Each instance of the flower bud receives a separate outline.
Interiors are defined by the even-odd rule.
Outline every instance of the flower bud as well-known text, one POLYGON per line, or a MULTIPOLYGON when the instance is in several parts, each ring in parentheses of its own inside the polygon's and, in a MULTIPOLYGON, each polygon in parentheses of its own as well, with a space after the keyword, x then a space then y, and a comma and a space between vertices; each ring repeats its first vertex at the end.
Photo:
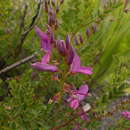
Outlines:
POLYGON ((56 18, 55 24, 55 28, 56 30, 59 26, 59 22, 56 18))
POLYGON ((48 4, 46 0, 45 0, 44 5, 45 12, 48 12, 48 4))
POLYGON ((53 6, 57 5, 56 4, 56 0, 51 0, 53 6))
POLYGON ((60 4, 63 4, 64 2, 64 0, 60 0, 60 4))
POLYGON ((92 29, 94 33, 98 30, 97 29, 96 25, 92 25, 92 29))
POLYGON ((74 36, 74 43, 77 45, 79 45, 79 40, 78 42, 77 36, 74 36))
POLYGON ((55 25, 56 19, 56 15, 53 11, 52 17, 51 15, 52 19, 52 24, 55 25))
POLYGON ((79 34, 79 38, 81 44, 82 43, 84 42, 83 38, 81 34, 79 34))
POLYGON ((50 7, 48 10, 48 15, 53 15, 53 9, 50 7))
POLYGON ((59 6, 57 4, 56 9, 56 13, 60 12, 59 11, 59 6))
POLYGON ((69 49, 70 43, 70 39, 69 35, 66 35, 66 42, 65 40, 66 44, 66 48, 69 49))
POLYGON ((52 16, 48 15, 48 25, 52 26, 52 16))
POLYGON ((91 32, 89 28, 88 29, 87 27, 86 32, 87 37, 90 37, 91 36, 91 32))
POLYGON ((51 34, 50 32, 50 42, 53 43, 55 42, 55 39, 53 31, 51 34))
POLYGON ((56 43, 59 51, 61 55, 66 55, 66 45, 64 40, 57 40, 57 43, 56 43))

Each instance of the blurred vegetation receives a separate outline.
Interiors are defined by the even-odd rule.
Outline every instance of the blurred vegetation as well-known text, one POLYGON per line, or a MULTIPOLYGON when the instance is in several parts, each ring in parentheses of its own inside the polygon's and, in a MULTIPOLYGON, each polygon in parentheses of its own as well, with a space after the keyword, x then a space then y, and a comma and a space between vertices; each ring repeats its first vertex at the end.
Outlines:
MULTIPOLYGON (((84 82, 88 82, 90 89, 90 97, 86 98, 86 102, 90 103, 92 107, 88 114, 92 120, 88 123, 77 118, 76 120, 80 122, 82 126, 88 129, 98 129, 101 125, 101 119, 108 116, 107 114, 108 106, 117 99, 125 95, 130 93, 129 89, 130 85, 125 81, 129 81, 130 69, 130 21, 129 23, 130 13, 124 9, 124 0, 111 0, 104 5, 100 0, 65 0, 57 16, 60 24, 55 33, 57 38, 65 39, 65 35, 68 34, 71 36, 71 42, 78 52, 84 65, 93 65, 94 73, 91 78, 86 76, 78 75, 66 78, 68 83, 70 81, 78 87, 84 82), (74 36, 76 36, 80 33, 83 37, 84 41, 83 44, 77 45, 74 42, 74 36), (87 37, 86 34, 86 29, 91 30, 91 35, 87 37), (94 32, 93 28, 94 24, 96 27, 96 32, 94 32), (96 115, 92 114, 96 112, 96 115)), ((0 130, 48 130, 65 122, 72 118, 68 115, 73 111, 62 104, 48 104, 49 99, 53 97, 57 93, 59 89, 57 81, 49 80, 53 77, 50 73, 44 72, 39 73, 33 70, 30 65, 32 61, 29 62, 7 72, 0 75, 0 130)), ((0 5, 0 70, 13 63, 38 51, 40 47, 39 40, 36 35, 33 28, 36 24, 44 30, 47 23, 47 15, 44 10, 44 2, 42 2, 37 18, 22 44, 20 51, 17 51, 19 46, 22 35, 29 28, 34 16, 36 15, 38 6, 38 0, 16 0, 1 0, 0 5), (25 18, 23 17, 26 12, 25 18)), ((111 129, 125 130, 130 128, 130 121, 121 118, 112 126, 110 125, 107 129, 111 129)), ((127 110, 130 106, 129 99, 126 103, 118 107, 117 111, 127 110)), ((72 128, 76 121, 74 121, 62 128, 64 130, 68 130, 72 128)), ((37 57, 38 58, 42 56, 41 52, 37 57)), ((60 67, 64 68, 64 62, 60 67)), ((58 57, 56 52, 54 58, 58 57)), ((126 7, 129 8, 129 3, 126 7)))

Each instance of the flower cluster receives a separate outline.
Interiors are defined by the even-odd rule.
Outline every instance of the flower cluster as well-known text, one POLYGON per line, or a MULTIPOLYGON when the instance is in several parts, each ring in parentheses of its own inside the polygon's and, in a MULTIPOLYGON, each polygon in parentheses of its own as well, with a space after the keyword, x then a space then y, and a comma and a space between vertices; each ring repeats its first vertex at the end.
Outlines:
POLYGON ((35 27, 36 32, 37 34, 40 38, 41 42, 41 46, 42 50, 46 53, 43 57, 41 61, 42 62, 37 62, 32 64, 32 67, 39 70, 44 71, 49 71, 54 72, 58 71, 58 69, 55 65, 51 65, 47 63, 51 60, 50 59, 52 54, 52 50, 54 46, 54 42, 51 41, 55 41, 56 45, 57 48, 61 55, 65 57, 67 61, 67 63, 70 67, 70 68, 69 72, 73 74, 80 73, 90 75, 92 74, 92 68, 90 67, 81 66, 80 58, 77 54, 75 50, 71 45, 70 43, 70 39, 68 35, 66 37, 66 41, 62 40, 51 40, 51 36, 53 35, 48 35, 47 33, 43 32, 37 27, 35 27))
POLYGON ((44 0, 44 9, 48 16, 48 26, 49 24, 52 28, 57 29, 59 25, 59 22, 56 16, 60 9, 60 7, 64 2, 64 0, 57 1, 55 0, 44 0))
POLYGON ((80 90, 72 90, 72 92, 70 93, 72 93, 70 97, 69 97, 67 101, 70 103, 70 107, 74 109, 74 110, 78 108, 79 104, 80 101, 85 100, 83 99, 87 96, 88 92, 88 86, 87 85, 83 85, 78 89, 80 90))
MULTIPOLYGON (((91 75, 93 73, 91 67, 82 66, 81 63, 80 58, 71 44, 69 35, 67 35, 65 40, 56 40, 52 31, 51 28, 48 27, 48 28, 47 32, 42 32, 40 28, 36 27, 35 26, 35 30, 40 39, 41 44, 41 48, 45 54, 44 55, 40 62, 33 63, 32 66, 35 69, 41 71, 58 72, 59 72, 58 66, 48 63, 50 62, 53 51, 51 51, 55 48, 57 48, 58 51, 61 56, 64 57, 65 61, 68 66, 69 69, 67 73, 71 74, 75 74, 79 73, 87 75, 91 75)), ((82 102, 88 94, 88 85, 86 84, 82 84, 79 89, 73 88, 75 89, 70 89, 70 87, 68 93, 67 91, 68 97, 66 100, 68 104, 73 110, 77 110, 78 109, 80 110, 79 114, 81 119, 83 120, 87 120, 88 118, 85 112, 87 112, 82 108, 84 107, 80 107, 82 102)), ((59 92, 58 96, 60 94, 59 92)))
POLYGON ((123 117, 124 117, 129 120, 130 120, 130 112, 129 111, 125 111, 121 113, 123 117))

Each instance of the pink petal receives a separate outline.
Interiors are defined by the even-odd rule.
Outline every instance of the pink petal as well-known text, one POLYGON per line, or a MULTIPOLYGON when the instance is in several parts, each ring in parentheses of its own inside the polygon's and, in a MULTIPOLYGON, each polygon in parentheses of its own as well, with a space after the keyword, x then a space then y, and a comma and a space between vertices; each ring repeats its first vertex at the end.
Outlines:
POLYGON ((71 102, 74 98, 70 97, 67 99, 67 102, 71 102))
POLYGON ((41 49, 42 47, 45 52, 51 51, 51 46, 50 41, 49 41, 46 39, 41 39, 41 49))
POLYGON ((42 32, 40 28, 36 26, 35 29, 36 32, 38 36, 42 39, 43 38, 44 40, 44 37, 49 37, 45 34, 47 33, 42 32))
POLYGON ((85 74, 90 75, 93 73, 92 70, 92 68, 90 67, 85 67, 80 65, 81 63, 80 62, 80 58, 76 53, 75 51, 74 54, 74 55, 71 66, 70 67, 70 72, 73 73, 81 73, 85 74))
POLYGON ((79 114, 81 119, 84 120, 88 120, 88 115, 83 111, 85 110, 81 109, 80 110, 79 114))
POLYGON ((40 71, 47 71, 56 72, 57 71, 57 67, 52 65, 38 62, 34 63, 31 65, 34 69, 36 69, 40 71))
POLYGON ((42 64, 47 63, 51 60, 50 59, 51 53, 49 52, 47 52, 43 57, 41 63, 44 63, 42 64))
POLYGON ((88 120, 88 117, 86 113, 84 113, 79 117, 83 120, 88 120))
POLYGON ((81 66, 78 72, 81 73, 90 75, 94 72, 92 72, 92 68, 90 67, 85 67, 81 66))
POLYGON ((49 37, 46 33, 42 32, 40 28, 36 27, 35 26, 35 30, 38 36, 40 37, 41 41, 41 49, 42 47, 45 52, 51 51, 51 45, 49 37))
POLYGON ((76 109, 77 109, 79 105, 79 101, 77 99, 73 99, 70 103, 70 107, 75 110, 76 109))
POLYGON ((77 73, 79 71, 80 67, 80 57, 76 54, 75 54, 71 65, 70 72, 75 73, 77 73))
POLYGON ((123 112, 121 113, 123 117, 124 117, 129 120, 130 120, 130 112, 128 111, 123 112))
POLYGON ((87 96, 88 90, 88 86, 86 85, 82 85, 77 92, 77 99, 80 101, 85 100, 83 99, 87 96))

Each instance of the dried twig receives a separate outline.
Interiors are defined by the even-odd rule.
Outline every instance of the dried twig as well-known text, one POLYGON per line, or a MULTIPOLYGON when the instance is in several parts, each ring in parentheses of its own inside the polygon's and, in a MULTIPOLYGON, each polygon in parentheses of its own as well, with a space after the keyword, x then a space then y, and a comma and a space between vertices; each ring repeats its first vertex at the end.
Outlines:
POLYGON ((42 4, 42 0, 40 0, 38 4, 37 10, 35 15, 34 15, 30 24, 31 25, 29 25, 27 30, 21 34, 20 40, 18 45, 17 46, 15 53, 15 56, 18 56, 20 53, 22 49, 23 43, 24 45, 24 40, 25 40, 27 36, 34 26, 37 19, 40 13, 41 8, 42 4))
POLYGON ((19 33, 23 32, 22 31, 23 28, 24 30, 25 25, 24 27, 25 19, 25 18, 27 14, 27 9, 28 7, 26 3, 24 6, 23 16, 22 14, 21 19, 21 20, 19 33))
POLYGON ((0 75, 12 69, 17 67, 18 66, 27 62, 33 58, 39 53, 36 52, 30 56, 27 57, 9 66, 8 66, 5 68, 1 70, 0 71, 0 75))

